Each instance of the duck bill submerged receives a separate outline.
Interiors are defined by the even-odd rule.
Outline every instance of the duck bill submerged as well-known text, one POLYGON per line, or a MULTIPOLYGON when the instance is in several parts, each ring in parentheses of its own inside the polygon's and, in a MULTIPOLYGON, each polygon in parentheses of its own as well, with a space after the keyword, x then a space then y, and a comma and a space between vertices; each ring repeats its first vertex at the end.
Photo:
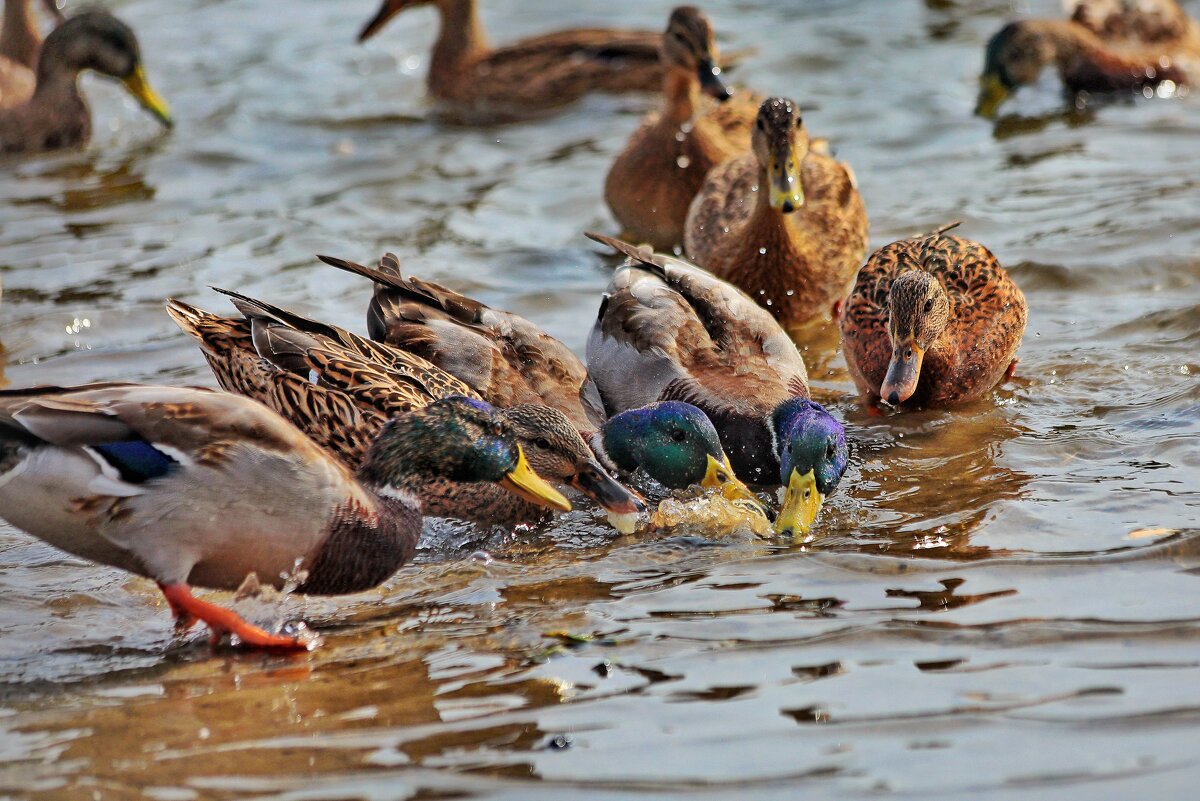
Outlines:
POLYGON ((808 534, 816 520, 824 501, 824 495, 819 492, 813 469, 802 475, 793 468, 785 493, 783 503, 775 524, 776 532, 781 535, 804 536, 808 534))
POLYGON ((880 397, 891 405, 896 405, 910 398, 916 390, 924 354, 923 350, 914 343, 909 342, 897 345, 894 349, 880 392, 880 397))
POLYGON ((706 473, 701 482, 701 487, 718 489, 725 498, 732 501, 746 501, 761 513, 766 514, 766 510, 759 498, 740 480, 735 475, 727 455, 720 460, 709 454, 706 473))
POLYGON ((996 75, 989 74, 981 77, 980 82, 980 89, 975 110, 976 115, 990 119, 995 117, 1000 107, 1008 97, 1009 91, 996 75))
POLYGON ((139 103, 168 129, 173 127, 173 120, 167 103, 151 86, 146 78, 142 65, 138 64, 132 73, 122 81, 128 92, 137 99, 139 103))
POLYGON ((635 515, 645 510, 645 505, 628 489, 614 479, 595 462, 589 462, 581 467, 570 480, 570 486, 591 498, 607 512, 617 515, 635 515))
POLYGON ((564 512, 572 510, 570 502, 529 467, 523 451, 519 449, 517 465, 498 483, 509 492, 531 502, 564 512))

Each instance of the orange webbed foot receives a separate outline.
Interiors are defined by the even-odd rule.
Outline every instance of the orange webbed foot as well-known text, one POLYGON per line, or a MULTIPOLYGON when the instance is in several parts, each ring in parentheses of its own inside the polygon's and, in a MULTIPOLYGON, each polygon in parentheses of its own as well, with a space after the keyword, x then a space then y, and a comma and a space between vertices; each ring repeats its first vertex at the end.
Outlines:
POLYGON ((188 586, 182 583, 168 584, 159 582, 159 586, 176 616, 176 630, 188 628, 197 621, 202 621, 210 628, 214 645, 225 633, 235 637, 241 646, 278 650, 310 650, 318 644, 317 638, 273 634, 244 620, 234 611, 193 596, 188 586))

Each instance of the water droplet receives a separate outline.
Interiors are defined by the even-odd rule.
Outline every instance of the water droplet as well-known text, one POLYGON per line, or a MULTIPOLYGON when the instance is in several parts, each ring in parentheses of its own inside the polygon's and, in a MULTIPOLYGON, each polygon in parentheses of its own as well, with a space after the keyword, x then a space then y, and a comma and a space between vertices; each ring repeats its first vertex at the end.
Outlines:
POLYGON ((790 289, 786 291, 786 296, 790 297, 794 295, 794 290, 790 289))
POLYGON ((686 134, 682 131, 677 131, 675 135, 676 142, 683 142, 686 138, 686 134))
POLYGON ((760 255, 764 255, 767 253, 767 249, 764 247, 760 247, 758 251, 760 255))
POLYGON ((676 159, 676 163, 678 167, 682 169, 686 169, 690 164, 690 159, 686 156, 681 155, 676 159))

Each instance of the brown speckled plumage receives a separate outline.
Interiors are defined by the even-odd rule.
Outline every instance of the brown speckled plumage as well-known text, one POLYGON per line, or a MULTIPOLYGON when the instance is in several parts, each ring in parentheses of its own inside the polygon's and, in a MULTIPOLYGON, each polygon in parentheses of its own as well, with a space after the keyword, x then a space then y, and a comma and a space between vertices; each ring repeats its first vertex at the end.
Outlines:
POLYGON ((435 5, 441 17, 441 27, 432 54, 427 80, 430 94, 455 111, 476 121, 499 121, 535 115, 568 105, 590 92, 652 91, 660 84, 662 71, 657 58, 660 37, 656 32, 618 29, 584 29, 566 30, 534 37, 495 50, 488 45, 474 0, 385 0, 376 16, 365 27, 359 40, 372 36, 392 15, 412 6, 435 5))
POLYGON ((808 134, 793 103, 775 97, 763 103, 754 137, 754 150, 715 168, 692 203, 687 219, 685 241, 687 253, 696 263, 737 286, 770 311, 787 328, 829 314, 833 302, 845 294, 866 251, 868 222, 865 207, 847 166, 809 147, 808 134), (805 203, 797 209, 786 213, 772 205, 769 189, 769 158, 776 154, 796 162, 805 203))
POLYGON ((689 204, 699 191, 709 170, 747 148, 758 101, 753 94, 739 92, 723 102, 717 102, 726 90, 720 82, 709 81, 702 90, 719 98, 703 97, 699 73, 705 66, 720 63, 708 17, 694 7, 675 8, 663 37, 662 58, 666 67, 663 86, 663 103, 660 109, 647 115, 611 167, 605 182, 605 199, 622 228, 626 239, 668 251, 682 243, 689 204))
MULTIPOLYGON (((893 242, 877 250, 859 271, 854 287, 845 304, 841 321, 842 343, 849 370, 864 400, 877 400, 893 354, 889 298, 895 278, 908 271, 923 270, 936 280, 949 304, 945 326, 925 351, 916 390, 907 404, 926 407, 945 406, 977 399, 991 391, 1002 379, 1013 362, 1026 325, 1027 307, 1023 294, 990 251, 981 244, 942 232, 893 242)), ((920 315, 936 312, 936 297, 930 296, 928 312, 919 300, 901 307, 906 320, 897 322, 901 335, 910 336, 915 329, 930 328, 920 315)), ((932 320, 934 331, 939 321, 932 320)))

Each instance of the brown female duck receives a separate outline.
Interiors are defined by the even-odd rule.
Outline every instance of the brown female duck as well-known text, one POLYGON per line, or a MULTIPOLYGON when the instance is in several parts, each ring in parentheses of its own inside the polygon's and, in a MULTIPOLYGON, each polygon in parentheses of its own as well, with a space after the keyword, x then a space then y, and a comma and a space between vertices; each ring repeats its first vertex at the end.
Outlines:
POLYGON ((673 10, 661 43, 661 57, 665 68, 662 108, 648 115, 612 165, 605 181, 605 199, 628 239, 667 251, 682 244, 689 205, 700 189, 710 169, 748 148, 757 102, 740 94, 730 101, 731 93, 722 80, 714 34, 708 19, 698 8, 686 6, 673 10), (702 102, 702 94, 723 102, 718 105, 702 102))
POLYGON ((1109 92, 1155 86, 1162 82, 1187 83, 1200 67, 1200 26, 1173 0, 1077 0, 1070 20, 1026 19, 1007 24, 988 41, 976 113, 990 118, 1019 86, 1034 82, 1046 66, 1055 66, 1068 92, 1109 92))
POLYGON ((35 90, 26 102, 0 111, 0 153, 31 153, 83 145, 89 140, 91 128, 90 113, 78 86, 79 73, 89 69, 120 80, 128 91, 165 126, 170 127, 172 123, 166 104, 147 83, 136 38, 128 27, 107 12, 97 10, 78 13, 59 26, 46 38, 39 54, 35 90))
MULTIPOLYGON (((14 106, 24 102, 32 96, 35 85, 35 70, 42 39, 35 18, 30 0, 4 0, 3 19, 0 25, 0 109, 14 106)), ((65 18, 53 0, 45 0, 45 6, 58 24, 65 18)))
POLYGON ((479 17, 476 0, 385 0, 375 16, 360 33, 360 42, 372 36, 394 15, 414 6, 435 5, 442 22, 433 52, 427 79, 429 94, 453 108, 484 119, 518 117, 551 110, 574 102, 589 92, 652 91, 662 80, 657 55, 660 35, 650 31, 612 29, 584 29, 566 30, 524 40, 499 49, 490 48, 479 17))
POLYGON ((569 507, 561 496, 528 468, 520 447, 495 409, 481 401, 459 397, 443 399, 381 426, 355 474, 277 414, 248 399, 209 390, 123 384, 102 384, 70 388, 48 387, 0 393, 0 517, 65 552, 156 580, 182 631, 203 620, 217 637, 228 632, 244 646, 303 650, 316 645, 311 638, 268 633, 225 608, 191 595, 191 585, 234 591, 251 574, 278 588, 291 578, 303 593, 326 595, 360 592, 381 584, 412 558, 422 527, 421 490, 433 481, 484 482, 556 508, 569 507))
POLYGON ((979 243, 945 234, 943 229, 932 234, 898 241, 878 249, 860 270, 841 319, 843 348, 848 367, 864 401, 882 398, 894 406, 905 402, 928 407, 951 405, 977 399, 993 389, 1013 369, 1027 318, 1027 300, 991 252, 979 243))
POLYGON ((866 251, 868 222, 865 207, 847 166, 810 147, 809 137, 795 102, 779 97, 764 100, 756 116, 751 151, 714 169, 693 201, 687 219, 685 245, 690 259, 745 291, 787 328, 829 313, 835 300, 843 298, 866 251))
MULTIPOLYGON (((364 339, 349 332, 228 291, 243 317, 225 319, 176 300, 169 301, 168 312, 185 331, 197 339, 222 388, 259 400, 297 425, 318 443, 354 467, 360 464, 372 438, 387 419, 449 396, 479 397, 477 393, 453 376, 416 355, 364 339)), ((585 443, 559 411, 528 402, 498 412, 509 422, 535 468, 544 476, 585 493, 614 515, 636 514, 639 502, 600 466, 585 443)), ((490 524, 512 524, 539 521, 546 515, 540 507, 483 485, 458 485, 442 482, 423 491, 428 514, 490 524)))

